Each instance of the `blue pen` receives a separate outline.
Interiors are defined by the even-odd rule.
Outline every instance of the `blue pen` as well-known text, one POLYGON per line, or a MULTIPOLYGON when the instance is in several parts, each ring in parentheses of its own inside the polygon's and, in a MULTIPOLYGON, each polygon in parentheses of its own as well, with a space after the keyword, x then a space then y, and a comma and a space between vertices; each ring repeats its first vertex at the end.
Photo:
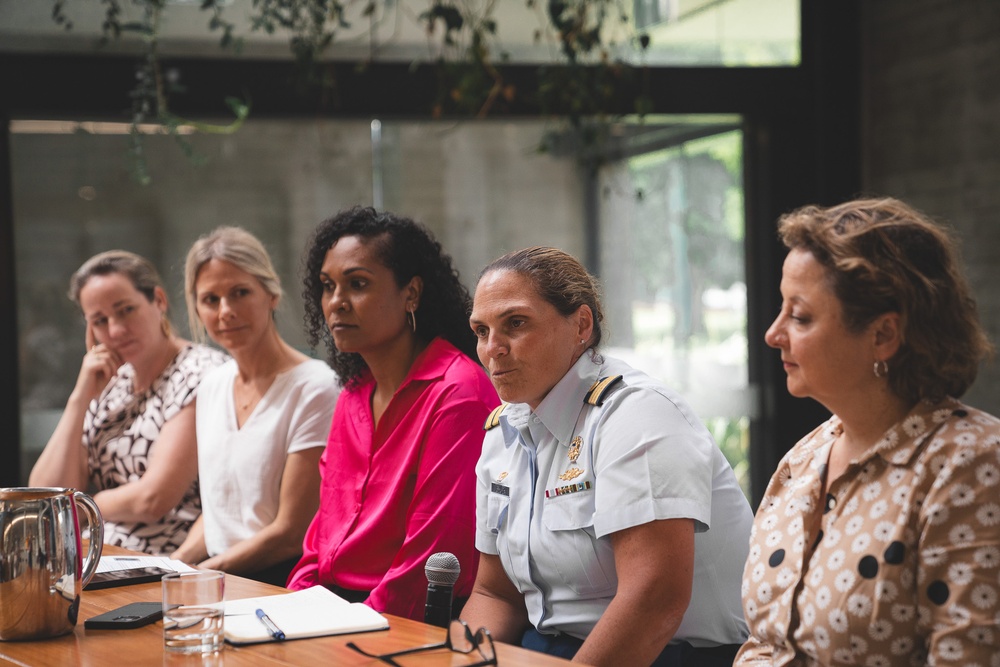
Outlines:
POLYGON ((283 640, 286 638, 284 632, 279 629, 263 610, 258 608, 255 612, 257 617, 264 625, 275 640, 283 640))

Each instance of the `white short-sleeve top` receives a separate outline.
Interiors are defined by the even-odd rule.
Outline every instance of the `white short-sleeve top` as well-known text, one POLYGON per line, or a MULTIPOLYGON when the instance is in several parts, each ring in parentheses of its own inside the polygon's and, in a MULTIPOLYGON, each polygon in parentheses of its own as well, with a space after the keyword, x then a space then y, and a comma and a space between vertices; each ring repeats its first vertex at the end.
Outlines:
POLYGON ((233 385, 237 371, 236 361, 232 359, 203 378, 199 393, 196 414, 199 474, 206 548, 210 556, 218 555, 238 542, 251 537, 274 520, 278 510, 281 478, 288 453, 326 445, 333 411, 339 392, 336 375, 324 361, 308 360, 278 375, 242 426, 238 429, 233 392, 233 385))

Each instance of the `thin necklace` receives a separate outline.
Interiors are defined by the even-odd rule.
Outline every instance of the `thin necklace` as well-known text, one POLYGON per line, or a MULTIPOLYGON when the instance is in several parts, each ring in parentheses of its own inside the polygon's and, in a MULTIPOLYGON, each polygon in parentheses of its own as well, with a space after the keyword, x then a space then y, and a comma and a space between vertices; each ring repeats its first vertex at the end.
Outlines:
POLYGON ((255 395, 251 393, 250 397, 246 398, 246 400, 241 402, 241 400, 237 398, 238 407, 240 411, 245 411, 254 406, 262 398, 262 394, 255 395))
POLYGON ((237 381, 239 377, 234 381, 234 387, 233 391, 238 410, 238 412, 245 412, 252 409, 259 402, 281 372, 282 367, 279 362, 276 370, 268 375, 262 376, 267 380, 264 382, 259 382, 249 385, 245 383, 242 385, 246 390, 251 392, 249 397, 244 401, 238 397, 237 386, 237 381), (259 386, 263 386, 262 390, 256 391, 259 386))

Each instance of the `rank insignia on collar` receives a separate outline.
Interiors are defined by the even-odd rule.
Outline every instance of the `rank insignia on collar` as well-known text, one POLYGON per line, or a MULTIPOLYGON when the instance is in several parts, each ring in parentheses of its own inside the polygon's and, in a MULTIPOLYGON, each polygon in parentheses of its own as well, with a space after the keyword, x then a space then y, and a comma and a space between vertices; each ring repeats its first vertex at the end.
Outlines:
POLYGON ((560 480, 564 481, 568 481, 572 480, 586 472, 582 469, 577 467, 573 467, 558 476, 560 480))
POLYGON ((568 452, 568 457, 571 463, 575 463, 579 457, 582 444, 582 438, 579 436, 575 436, 572 440, 568 452))
POLYGON ((505 471, 500 473, 496 479, 496 482, 502 482, 508 475, 508 473, 509 472, 505 471))

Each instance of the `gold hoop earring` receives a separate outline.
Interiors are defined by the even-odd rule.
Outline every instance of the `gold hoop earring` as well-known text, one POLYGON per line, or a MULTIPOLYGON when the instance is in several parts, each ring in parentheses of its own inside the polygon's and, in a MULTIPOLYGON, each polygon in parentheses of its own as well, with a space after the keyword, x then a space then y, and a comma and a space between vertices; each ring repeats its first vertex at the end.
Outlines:
POLYGON ((168 319, 165 314, 161 318, 161 331, 163 335, 166 339, 170 339, 172 336, 172 328, 170 323, 168 319))
POLYGON ((876 378, 881 378, 887 375, 888 371, 888 366, 885 360, 874 361, 873 370, 874 374, 876 378))
POLYGON ((415 315, 415 311, 409 311, 408 309, 407 314, 411 324, 411 326, 413 333, 416 333, 417 327, 415 315))

